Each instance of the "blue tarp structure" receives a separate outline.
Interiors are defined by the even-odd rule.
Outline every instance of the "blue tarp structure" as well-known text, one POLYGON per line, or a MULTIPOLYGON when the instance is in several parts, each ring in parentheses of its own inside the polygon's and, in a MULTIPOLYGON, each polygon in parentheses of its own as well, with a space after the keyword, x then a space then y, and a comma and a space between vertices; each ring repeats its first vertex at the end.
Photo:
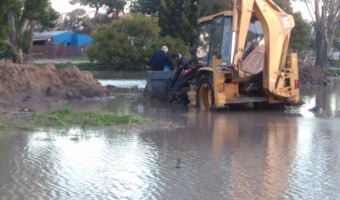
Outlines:
POLYGON ((33 42, 36 43, 42 44, 46 44, 46 42, 57 43, 63 43, 66 47, 67 45, 82 46, 92 44, 93 39, 89 36, 75 33, 69 30, 65 30, 67 31, 61 31, 41 32, 35 32, 34 35, 33 42))

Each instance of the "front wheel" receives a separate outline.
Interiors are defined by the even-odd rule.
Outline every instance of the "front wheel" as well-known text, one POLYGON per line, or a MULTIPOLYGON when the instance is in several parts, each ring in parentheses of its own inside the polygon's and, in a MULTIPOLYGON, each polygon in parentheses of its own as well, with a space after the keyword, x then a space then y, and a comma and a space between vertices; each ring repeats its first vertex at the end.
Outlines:
POLYGON ((199 81, 196 92, 196 97, 197 103, 196 101, 197 107, 198 107, 204 110, 210 110, 214 108, 215 101, 214 98, 214 92, 212 84, 212 75, 210 74, 203 74, 199 79, 199 81))

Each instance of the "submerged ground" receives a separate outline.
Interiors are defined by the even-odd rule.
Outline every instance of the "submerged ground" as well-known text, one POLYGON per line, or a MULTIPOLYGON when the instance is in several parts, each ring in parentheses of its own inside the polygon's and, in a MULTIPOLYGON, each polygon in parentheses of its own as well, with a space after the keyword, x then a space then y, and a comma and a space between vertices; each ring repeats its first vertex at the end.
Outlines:
MULTIPOLYGON (((0 135, 0 199, 183 199, 340 199, 340 193, 340 110, 340 83, 334 83, 326 87, 316 86, 303 87, 300 92, 305 103, 302 107, 288 107, 284 110, 262 110, 244 109, 216 112, 202 112, 192 108, 174 107, 165 102, 153 101, 144 98, 135 86, 142 84, 140 79, 128 78, 129 81, 115 81, 128 88, 122 91, 118 90, 112 98, 69 102, 66 105, 74 109, 103 110, 121 114, 134 114, 177 124, 176 128, 164 129, 160 124, 158 129, 126 129, 81 127, 77 126, 67 129, 43 129, 30 133, 14 131, 0 135), (175 168, 179 156, 181 160, 181 169, 175 168), (316 106, 322 108, 313 113, 308 110, 316 106)), ((105 77, 98 76, 103 79, 110 79, 105 77)))

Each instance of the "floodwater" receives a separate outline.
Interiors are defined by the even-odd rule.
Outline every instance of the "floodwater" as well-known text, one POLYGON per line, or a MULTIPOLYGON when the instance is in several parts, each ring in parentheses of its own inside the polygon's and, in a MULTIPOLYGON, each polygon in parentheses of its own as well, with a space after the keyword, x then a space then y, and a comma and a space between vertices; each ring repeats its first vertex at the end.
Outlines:
POLYGON ((175 107, 164 102, 152 101, 143 98, 141 93, 120 93, 108 100, 89 100, 81 102, 71 102, 70 106, 76 108, 101 109, 121 114, 132 113, 178 124, 179 128, 173 129, 150 129, 145 131, 135 130, 126 131, 111 129, 92 129, 82 130, 77 127, 66 130, 42 130, 32 133, 10 133, 0 136, 0 199, 243 199, 340 199, 340 83, 325 87, 303 87, 301 92, 305 105, 298 107, 289 107, 284 110, 272 110, 260 111, 248 108, 236 110, 212 112, 197 111, 191 108, 175 107), (307 110, 319 105, 323 109, 315 113, 307 110), (181 168, 175 168, 179 156, 181 161, 181 168))

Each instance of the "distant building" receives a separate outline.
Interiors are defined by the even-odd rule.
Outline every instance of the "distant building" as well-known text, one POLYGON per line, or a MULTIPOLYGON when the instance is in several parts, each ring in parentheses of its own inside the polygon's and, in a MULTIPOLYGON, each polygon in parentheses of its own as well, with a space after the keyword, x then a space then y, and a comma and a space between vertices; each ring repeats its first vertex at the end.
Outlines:
POLYGON ((58 44, 62 44, 65 46, 71 45, 76 46, 83 46, 87 45, 92 44, 92 39, 90 36, 78 34, 68 30, 64 31, 60 31, 42 32, 35 32, 34 34, 33 41, 33 45, 46 45, 47 43, 58 44))
POLYGON ((34 32, 33 45, 31 55, 34 58, 64 58, 71 57, 84 56, 85 50, 88 45, 92 44, 93 40, 90 36, 74 33, 71 31, 68 30, 64 31, 38 32, 34 32))

